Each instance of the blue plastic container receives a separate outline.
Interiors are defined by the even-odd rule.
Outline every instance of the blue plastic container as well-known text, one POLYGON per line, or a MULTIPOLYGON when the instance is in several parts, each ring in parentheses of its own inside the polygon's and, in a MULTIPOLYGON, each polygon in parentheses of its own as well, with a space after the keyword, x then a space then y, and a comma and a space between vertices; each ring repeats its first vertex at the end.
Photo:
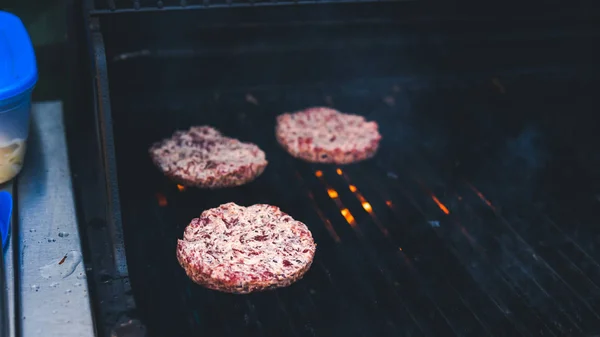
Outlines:
POLYGON ((0 11, 0 184, 9 181, 19 173, 22 167, 26 148, 26 141, 28 136, 31 104, 31 95, 38 78, 36 60, 33 47, 27 31, 19 18, 9 13, 0 11))
MULTIPOLYGON (((7 192, 0 192, 0 237, 2 244, 3 249, 7 247, 8 242, 8 238, 10 233, 10 227, 11 217, 13 205, 12 196, 7 192)), ((0 258, 2 258, 1 254, 0 258)))

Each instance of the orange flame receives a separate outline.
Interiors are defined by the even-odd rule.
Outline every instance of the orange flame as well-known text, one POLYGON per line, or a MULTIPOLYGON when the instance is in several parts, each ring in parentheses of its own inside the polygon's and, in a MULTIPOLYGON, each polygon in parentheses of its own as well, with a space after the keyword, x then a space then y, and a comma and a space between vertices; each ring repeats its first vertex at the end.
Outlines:
POLYGON ((339 167, 338 169, 337 167, 336 172, 338 175, 342 175, 343 173, 343 172, 339 167))
POLYGON ((434 195, 432 195, 432 199, 445 214, 449 214, 450 213, 446 206, 440 202, 438 198, 434 195))
POLYGON ((388 207, 391 207, 392 205, 392 201, 390 200, 386 200, 385 202, 388 207))
POLYGON ((177 189, 181 192, 185 191, 186 190, 185 186, 177 184, 177 189))
POLYGON ((356 224, 355 218, 353 216, 347 208, 343 208, 342 210, 341 208, 341 213, 349 224, 353 226, 356 224))
POLYGON ((321 177, 323 176, 323 172, 319 170, 315 171, 315 176, 317 177, 321 177))
POLYGON ((360 192, 359 192, 357 187, 350 182, 348 176, 342 175, 348 184, 349 189, 355 196, 359 201, 364 210, 369 214, 382 233, 386 236, 388 236, 389 232, 387 228, 380 222, 375 213, 372 206, 360 192))
POLYGON ((338 194, 336 190, 332 188, 328 188, 330 189, 327 189, 328 194, 330 198, 334 199, 338 198, 339 195, 338 194))

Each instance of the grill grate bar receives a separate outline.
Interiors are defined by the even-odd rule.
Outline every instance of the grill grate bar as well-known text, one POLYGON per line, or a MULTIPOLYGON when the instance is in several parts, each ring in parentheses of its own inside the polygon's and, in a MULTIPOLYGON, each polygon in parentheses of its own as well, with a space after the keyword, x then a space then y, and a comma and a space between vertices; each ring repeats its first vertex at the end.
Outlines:
POLYGON ((90 13, 94 15, 137 12, 164 11, 171 11, 195 9, 220 8, 270 7, 275 6, 303 5, 332 3, 333 4, 356 3, 393 2, 412 2, 420 0, 328 0, 324 1, 308 0, 165 0, 153 2, 148 1, 143 3, 139 0, 95 0, 95 7, 90 13))
POLYGON ((569 257, 561 250, 555 252, 564 259, 570 266, 572 268, 579 274, 579 277, 586 279, 586 281, 590 283, 590 286, 594 288, 599 294, 600 292, 600 288, 596 282, 587 274, 569 257))
MULTIPOLYGON (((341 240, 339 236, 333 227, 330 220, 326 218, 322 211, 318 208, 314 199, 314 196, 311 191, 307 190, 306 193, 309 200, 314 209, 314 210, 318 215, 322 222, 325 226, 336 243, 339 243, 341 240)), ((298 172, 296 172, 296 175, 297 179, 301 181, 302 178, 298 172)))
POLYGON ((353 185, 349 177, 341 168, 337 168, 336 173, 344 179, 348 186, 350 191, 352 192, 363 208, 371 217, 373 222, 375 223, 381 232, 385 237, 389 237, 389 231, 378 218, 372 206, 368 201, 362 194, 355 185, 353 185))
MULTIPOLYGON (((584 255, 587 261, 592 263, 597 269, 600 269, 600 264, 590 255, 581 247, 581 245, 563 231, 547 214, 543 214, 544 220, 552 226, 558 233, 562 237, 572 244, 576 249, 579 252, 584 255)), ((565 256, 569 261, 575 265, 575 263, 565 256)), ((559 253, 563 254, 562 252, 559 253)))

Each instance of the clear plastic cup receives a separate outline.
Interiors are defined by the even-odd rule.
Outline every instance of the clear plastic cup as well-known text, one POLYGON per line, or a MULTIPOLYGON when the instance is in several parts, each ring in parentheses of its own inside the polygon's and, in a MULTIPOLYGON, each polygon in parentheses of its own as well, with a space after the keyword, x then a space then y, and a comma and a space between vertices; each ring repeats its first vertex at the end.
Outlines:
POLYGON ((4 183, 14 178, 20 172, 23 165, 26 148, 26 141, 28 137, 31 102, 31 89, 29 91, 6 101, 0 101, 0 184, 4 183))

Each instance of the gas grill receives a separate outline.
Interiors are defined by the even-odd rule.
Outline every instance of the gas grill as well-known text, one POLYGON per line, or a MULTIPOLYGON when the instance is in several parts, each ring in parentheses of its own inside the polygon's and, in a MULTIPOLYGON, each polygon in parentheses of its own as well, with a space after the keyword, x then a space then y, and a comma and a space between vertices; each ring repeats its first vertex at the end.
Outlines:
POLYGON ((358 2, 282 1, 97 1, 84 3, 79 67, 93 76, 80 78, 79 113, 70 117, 68 134, 80 222, 85 235, 91 294, 100 335, 203 336, 591 336, 600 335, 600 214, 600 157, 595 120, 600 69, 591 49, 600 39, 595 6, 551 6, 514 15, 509 9, 465 12, 418 1, 358 2), (287 288, 247 295, 224 294, 206 289, 189 280, 175 258, 176 243, 189 221, 205 210, 227 202, 249 205, 261 203, 274 204, 309 227, 318 245, 313 266, 303 279, 287 288), (169 181, 153 165, 146 150, 154 142, 193 125, 212 125, 228 136, 255 143, 265 151, 270 165, 256 181, 241 187, 211 191, 186 188, 169 181), (345 166, 309 164, 290 157, 274 140, 275 116, 312 106, 328 106, 378 121, 383 139, 379 152, 372 160, 345 166))

